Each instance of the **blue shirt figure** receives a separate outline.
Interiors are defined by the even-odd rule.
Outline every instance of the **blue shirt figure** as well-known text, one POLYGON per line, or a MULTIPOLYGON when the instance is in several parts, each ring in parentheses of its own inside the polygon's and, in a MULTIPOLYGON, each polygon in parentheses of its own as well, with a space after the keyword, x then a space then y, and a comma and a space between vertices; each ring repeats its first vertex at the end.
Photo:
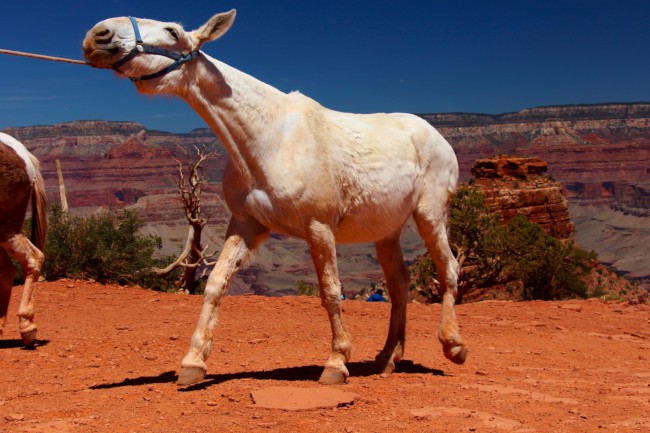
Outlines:
POLYGON ((367 302, 387 302, 385 298, 383 296, 383 290, 379 289, 367 299, 367 302))

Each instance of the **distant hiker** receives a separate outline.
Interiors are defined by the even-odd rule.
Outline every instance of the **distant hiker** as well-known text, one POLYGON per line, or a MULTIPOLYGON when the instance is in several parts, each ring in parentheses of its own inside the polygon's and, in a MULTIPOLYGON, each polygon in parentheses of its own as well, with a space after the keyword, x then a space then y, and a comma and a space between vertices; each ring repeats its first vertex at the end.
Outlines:
POLYGON ((383 296, 383 290, 379 289, 365 301, 370 302, 387 302, 387 301, 383 296))

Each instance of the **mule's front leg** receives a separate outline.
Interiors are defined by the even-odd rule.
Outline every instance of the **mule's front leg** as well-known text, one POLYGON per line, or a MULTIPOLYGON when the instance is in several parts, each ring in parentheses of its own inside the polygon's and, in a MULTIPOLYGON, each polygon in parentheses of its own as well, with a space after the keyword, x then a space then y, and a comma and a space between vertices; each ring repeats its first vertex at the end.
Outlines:
POLYGON ((200 381, 204 378, 207 371, 206 361, 210 354, 212 348, 213 334, 218 321, 218 312, 221 300, 226 291, 228 284, 248 255, 251 250, 255 248, 268 232, 265 228, 254 222, 248 224, 239 222, 233 219, 230 223, 223 249, 215 266, 208 279, 204 294, 204 304, 187 353, 182 360, 178 381, 179 386, 191 385, 200 381))
POLYGON ((328 314, 332 331, 332 351, 325 364, 324 370, 319 380, 321 384, 335 384, 344 383, 349 375, 347 368, 344 364, 351 359, 352 344, 350 336, 345 330, 343 323, 341 307, 341 287, 338 275, 334 235, 329 227, 317 222, 311 222, 309 229, 309 236, 307 240, 318 277, 321 301, 328 314))

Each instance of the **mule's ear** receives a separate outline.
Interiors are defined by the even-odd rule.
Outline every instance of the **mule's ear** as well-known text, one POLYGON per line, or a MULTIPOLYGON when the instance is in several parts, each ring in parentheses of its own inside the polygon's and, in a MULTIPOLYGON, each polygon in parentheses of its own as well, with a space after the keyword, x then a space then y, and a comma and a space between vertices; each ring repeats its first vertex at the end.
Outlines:
POLYGON ((216 40, 228 31, 234 21, 236 14, 236 10, 233 9, 228 12, 215 15, 202 26, 198 29, 193 31, 192 33, 199 43, 196 49, 200 48, 205 42, 216 40))

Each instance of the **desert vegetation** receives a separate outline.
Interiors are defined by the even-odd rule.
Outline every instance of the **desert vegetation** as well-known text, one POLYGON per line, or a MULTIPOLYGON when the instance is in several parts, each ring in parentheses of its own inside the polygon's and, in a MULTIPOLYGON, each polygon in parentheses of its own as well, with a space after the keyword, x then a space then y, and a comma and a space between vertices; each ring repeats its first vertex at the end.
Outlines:
POLYGON ((161 290, 168 289, 170 281, 152 275, 151 268, 158 263, 153 254, 161 247, 161 239, 154 235, 143 235, 138 232, 143 223, 135 211, 127 210, 116 210, 112 209, 85 217, 71 215, 62 211, 59 206, 53 205, 49 214, 49 229, 46 243, 45 254, 47 258, 43 267, 42 274, 47 280, 56 280, 64 278, 72 278, 94 280, 103 283, 116 283, 126 285, 136 284, 161 290))
MULTIPOLYGON (((584 250, 571 241, 561 241, 544 232, 539 225, 531 222, 524 216, 516 216, 507 224, 502 224, 497 216, 485 205, 483 194, 470 183, 459 188, 450 203, 449 230, 450 240, 461 269, 459 277, 459 303, 467 296, 474 297, 478 292, 484 297, 501 297, 520 300, 551 300, 600 296, 604 294, 602 285, 591 285, 593 271, 599 264, 596 253, 584 250)), ((440 297, 435 267, 429 255, 423 255, 410 266, 412 278, 411 289, 415 297, 426 302, 440 302, 440 297)))

